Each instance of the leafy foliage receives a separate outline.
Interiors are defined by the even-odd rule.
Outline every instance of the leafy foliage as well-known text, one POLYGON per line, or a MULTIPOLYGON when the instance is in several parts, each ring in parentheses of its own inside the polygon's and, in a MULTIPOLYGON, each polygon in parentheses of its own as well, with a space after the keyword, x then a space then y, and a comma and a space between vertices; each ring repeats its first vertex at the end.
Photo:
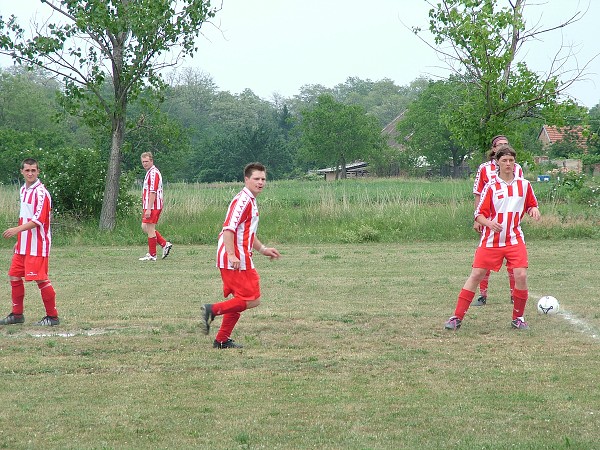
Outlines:
POLYGON ((364 159, 383 148, 383 140, 377 120, 372 116, 367 115, 362 107, 354 105, 346 105, 336 101, 331 95, 323 94, 318 97, 316 105, 311 108, 307 108, 302 111, 302 118, 300 124, 303 157, 316 162, 333 166, 339 166, 342 173, 341 178, 345 178, 345 163, 358 159, 364 159))
POLYGON ((453 79, 463 84, 463 91, 452 109, 447 111, 445 122, 455 142, 464 148, 486 150, 492 136, 520 128, 523 119, 544 116, 549 124, 560 116, 565 108, 573 109, 581 116, 583 111, 573 108, 574 104, 568 101, 562 106, 558 101, 559 96, 574 80, 562 80, 556 68, 551 68, 544 77, 530 70, 525 63, 517 59, 517 53, 526 41, 547 30, 526 30, 524 16, 525 0, 517 0, 506 7, 497 8, 497 0, 466 1, 462 0, 444 0, 430 9, 430 30, 434 37, 438 52, 455 72, 453 79))
MULTIPOLYGON (((40 177, 51 194, 53 201, 53 208, 56 215, 68 215, 80 221, 98 218, 101 210, 106 172, 106 168, 101 153, 97 150, 86 148, 63 148, 57 151, 51 150, 40 150, 34 153, 40 164, 41 173, 40 177)), ((120 214, 130 214, 136 202, 128 192, 133 180, 132 176, 123 176, 120 182, 118 210, 120 214)))
POLYGON ((160 69, 177 63, 178 57, 170 62, 163 54, 179 51, 179 57, 194 54, 197 50, 195 42, 205 21, 215 16, 216 11, 206 0, 154 1, 71 0, 45 0, 50 9, 58 14, 65 23, 47 23, 45 30, 37 30, 33 39, 26 39, 23 30, 12 16, 7 22, 0 18, 0 52, 11 55, 17 63, 33 67, 44 67, 61 76, 64 82, 62 105, 68 113, 80 115, 89 126, 110 129, 111 149, 109 157, 100 223, 100 229, 114 229, 121 171, 122 148, 127 127, 127 106, 149 85, 158 95, 165 86, 160 73, 160 69), (111 89, 106 92, 107 80, 111 81, 111 89))

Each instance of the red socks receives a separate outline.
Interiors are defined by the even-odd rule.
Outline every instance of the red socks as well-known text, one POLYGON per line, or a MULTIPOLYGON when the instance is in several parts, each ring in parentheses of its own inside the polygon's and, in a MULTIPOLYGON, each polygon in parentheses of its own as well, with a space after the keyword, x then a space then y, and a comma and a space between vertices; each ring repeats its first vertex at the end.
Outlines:
POLYGON ((234 328, 240 316, 240 312, 236 312, 232 313, 227 313, 223 315, 221 325, 215 337, 216 341, 221 342, 225 342, 229 339, 234 328))
POLYGON ((481 281, 479 287, 481 296, 487 297, 487 291, 491 272, 489 269, 486 274, 482 280, 481 281))
POLYGON ((513 307, 513 320, 519 317, 523 317, 528 297, 528 290, 524 290, 514 289, 513 292, 513 298, 514 302, 513 307))
POLYGON ((463 320, 466 313, 476 293, 462 288, 459 294, 457 303, 454 315, 460 319, 463 320))
POLYGON ((508 275, 509 279, 509 283, 511 295, 511 297, 514 297, 515 280, 514 275, 514 270, 511 268, 507 268, 508 275))
POLYGON ((24 284, 23 279, 16 281, 10 280, 12 295, 12 313, 15 314, 19 314, 19 315, 23 314, 23 307, 25 292, 24 284))
POLYGON ((158 244, 159 245, 164 248, 167 242, 157 230, 155 230, 156 237, 156 241, 158 244))
POLYGON ((247 309, 246 301, 233 297, 233 298, 212 305, 212 314, 215 316, 222 315, 222 322, 218 332, 217 333, 215 339, 219 342, 225 342, 230 338, 232 331, 240 317, 240 313, 247 309))
POLYGON ((149 251, 148 252, 151 256, 156 257, 157 251, 157 240, 156 236, 152 238, 148 238, 148 247, 149 251))
POLYGON ((54 289, 49 280, 44 281, 38 284, 47 315, 53 317, 58 317, 58 311, 57 313, 55 298, 56 300, 56 294, 54 289))

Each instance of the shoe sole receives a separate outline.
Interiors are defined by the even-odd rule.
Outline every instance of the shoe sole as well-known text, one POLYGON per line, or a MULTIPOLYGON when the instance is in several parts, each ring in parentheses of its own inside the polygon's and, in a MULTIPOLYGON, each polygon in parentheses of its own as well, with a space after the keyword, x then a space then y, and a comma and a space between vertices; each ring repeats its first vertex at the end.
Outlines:
POLYGON ((163 252, 162 259, 164 259, 168 257, 172 247, 172 244, 166 247, 165 248, 163 252))

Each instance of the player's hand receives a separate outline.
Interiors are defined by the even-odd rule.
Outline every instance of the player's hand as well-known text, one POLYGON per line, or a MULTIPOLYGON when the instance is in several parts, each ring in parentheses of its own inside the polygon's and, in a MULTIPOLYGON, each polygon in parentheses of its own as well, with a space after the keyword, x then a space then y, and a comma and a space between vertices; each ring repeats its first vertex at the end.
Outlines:
POLYGON ((14 228, 10 228, 4 231, 2 235, 5 238, 9 238, 14 236, 18 234, 16 227, 12 227, 14 228))
POLYGON ((495 221, 489 221, 488 227, 493 231, 498 233, 502 231, 503 230, 503 226, 501 224, 494 220, 495 221))
POLYGON ((539 210, 537 207, 533 207, 528 210, 528 214, 536 221, 540 219, 541 215, 539 210))
POLYGON ((482 226, 479 222, 475 221, 473 225, 473 228, 476 232, 481 233, 483 229, 483 224, 482 226))
POLYGON ((279 259, 281 256, 277 249, 275 248, 265 248, 262 253, 263 255, 271 257, 269 258, 271 259, 279 259))
POLYGON ((230 266, 235 270, 239 270, 240 268, 240 259, 235 256, 234 254, 232 255, 228 254, 228 261, 230 266))

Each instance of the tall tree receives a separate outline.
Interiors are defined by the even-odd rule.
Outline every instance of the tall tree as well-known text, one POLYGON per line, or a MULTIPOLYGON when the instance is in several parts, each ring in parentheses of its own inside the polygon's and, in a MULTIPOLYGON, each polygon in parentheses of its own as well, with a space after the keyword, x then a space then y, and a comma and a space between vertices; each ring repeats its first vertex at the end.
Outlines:
POLYGON ((398 122, 399 139, 413 155, 424 156, 431 167, 440 169, 440 175, 448 164, 452 167, 452 176, 457 177, 461 175, 459 169, 461 165, 471 152, 455 141, 444 119, 445 114, 452 110, 457 101, 462 95, 463 91, 460 83, 448 81, 431 81, 429 85, 409 107, 405 113, 402 120, 398 122))
POLYGON ((80 114, 92 127, 100 124, 110 130, 111 142, 102 208, 99 224, 101 229, 110 230, 115 227, 124 134, 132 125, 127 123, 127 107, 147 85, 159 91, 165 86, 159 70, 178 63, 181 58, 193 55, 197 49, 195 41, 204 22, 215 16, 218 9, 210 7, 210 0, 40 0, 60 22, 54 23, 45 22, 43 27, 35 27, 32 38, 25 37, 25 30, 18 25, 13 15, 6 21, 0 18, 0 52, 12 56, 15 62, 32 67, 39 66, 62 77, 64 82, 64 106, 74 114, 80 114), (103 88, 108 78, 112 88, 108 94, 103 88))
MULTIPOLYGON (((517 55, 527 42, 537 38, 542 34, 573 24, 582 17, 579 12, 551 29, 542 29, 538 26, 527 28, 524 12, 527 0, 510 0, 508 6, 498 7, 499 0, 441 0, 429 11, 430 23, 429 29, 436 41, 431 45, 454 73, 454 79, 461 80, 465 86, 463 98, 454 107, 452 113, 447 116, 447 125, 457 142, 464 147, 485 151, 493 135, 506 132, 508 127, 518 126, 519 119, 542 115, 557 118, 555 111, 561 95, 572 83, 585 74, 586 65, 566 80, 562 72, 565 62, 572 54, 565 55, 558 48, 556 56, 547 72, 541 76, 529 69, 526 63, 518 60, 517 55)), ((415 28, 417 34, 422 30, 415 28)))
POLYGON ((373 116, 365 114, 364 108, 354 105, 347 105, 337 102, 329 93, 318 96, 316 105, 303 110, 300 125, 302 147, 301 150, 306 158, 315 162, 337 167, 336 178, 341 174, 341 178, 346 178, 346 164, 354 159, 366 158, 383 148, 383 138, 378 120, 373 116))

